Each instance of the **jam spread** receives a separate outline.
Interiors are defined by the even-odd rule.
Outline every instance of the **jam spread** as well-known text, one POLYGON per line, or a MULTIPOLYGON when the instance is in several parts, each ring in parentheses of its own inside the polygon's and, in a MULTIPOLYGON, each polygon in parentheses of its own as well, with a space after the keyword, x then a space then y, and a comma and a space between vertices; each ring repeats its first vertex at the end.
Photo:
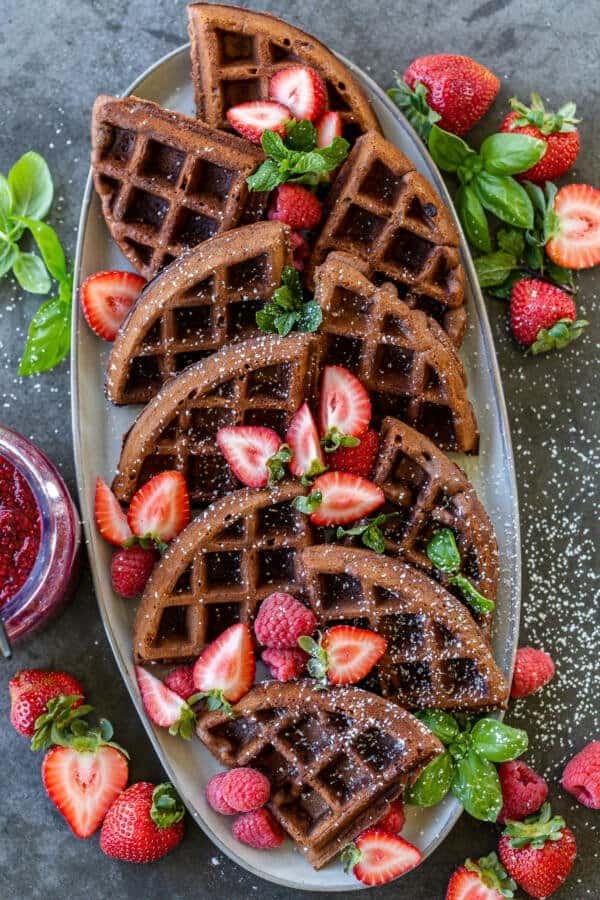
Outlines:
POLYGON ((41 535, 41 516, 36 500, 30 487, 25 478, 9 460, 0 455, 0 607, 18 592, 26 580, 33 567, 39 551, 41 535))

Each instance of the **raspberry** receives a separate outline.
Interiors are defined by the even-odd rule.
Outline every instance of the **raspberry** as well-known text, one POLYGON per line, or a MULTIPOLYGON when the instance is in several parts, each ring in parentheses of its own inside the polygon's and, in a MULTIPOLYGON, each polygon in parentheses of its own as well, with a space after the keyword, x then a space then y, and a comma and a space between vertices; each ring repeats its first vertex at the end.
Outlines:
POLYGON ((284 183, 277 188, 275 199, 268 213, 268 219, 280 221, 288 225, 293 229, 302 230, 309 230, 313 228, 319 223, 322 213, 322 204, 310 190, 298 184, 284 183))
POLYGON ((290 235, 290 243, 292 251, 294 267, 299 271, 303 271, 306 261, 310 255, 310 246, 304 237, 298 231, 292 231, 290 235))
POLYGON ((586 746, 574 757, 570 761, 565 768, 563 775, 562 782, 564 789, 573 795, 579 802, 593 809, 600 809, 600 741, 593 741, 586 746))
POLYGON ((518 648, 516 658, 515 667, 511 689, 511 697, 517 699, 525 697, 536 692, 551 680, 555 672, 555 665, 549 654, 542 650, 530 647, 518 648))
POLYGON ((286 682, 295 679, 302 673, 305 668, 308 656, 299 648, 290 648, 288 649, 268 649, 263 652, 262 657, 263 662, 267 665, 272 676, 276 679, 282 682, 286 682))
POLYGON ((221 814, 226 815, 235 815, 236 811, 224 799, 222 793, 222 785, 229 772, 224 772, 216 775, 211 778, 206 785, 205 790, 205 794, 207 801, 213 810, 221 814))
POLYGON ((378 451, 379 443, 379 435, 374 431, 370 430, 361 436, 360 443, 354 447, 342 447, 328 455, 328 464, 332 470, 344 471, 364 477, 369 477, 378 451))
POLYGON ((196 693, 193 681, 193 665, 182 665, 171 670, 165 679, 164 684, 171 690, 187 701, 189 697, 196 693))
POLYGON ((295 598, 289 594, 281 592, 274 592, 263 601, 254 625, 254 629, 257 641, 264 646, 277 649, 295 648, 299 637, 305 635, 312 635, 316 627, 316 619, 311 610, 306 607, 295 598))
POLYGON ((132 598, 142 593, 157 559, 157 555, 154 549, 145 549, 138 545, 119 550, 114 556, 111 563, 111 576, 113 588, 121 597, 132 598))
POLYGON ((249 767, 242 767, 230 770, 220 785, 223 799, 227 805, 236 811, 241 812, 253 811, 261 807, 268 801, 270 794, 270 784, 267 778, 260 772, 249 767))
POLYGON ((508 762, 498 765, 498 773, 502 790, 503 806, 498 817, 499 823, 504 823, 505 819, 521 820, 534 813, 542 806, 548 796, 548 786, 545 780, 529 767, 521 759, 508 762))
POLYGON ((391 803, 387 812, 373 827, 395 834, 399 834, 404 826, 405 818, 402 801, 396 800, 391 803))
POLYGON ((278 847, 283 843, 284 835, 281 827, 269 810, 264 808, 249 812, 238 817, 233 825, 232 832, 234 837, 241 842, 257 849, 272 849, 278 847))

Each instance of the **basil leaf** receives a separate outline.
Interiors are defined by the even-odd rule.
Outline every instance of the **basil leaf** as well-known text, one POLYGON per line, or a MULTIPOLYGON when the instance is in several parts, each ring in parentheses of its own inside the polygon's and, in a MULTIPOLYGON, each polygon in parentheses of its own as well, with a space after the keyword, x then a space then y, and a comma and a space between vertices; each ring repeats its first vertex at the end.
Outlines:
POLYGON ((416 717, 428 727, 443 744, 448 745, 455 739, 459 732, 458 724, 452 715, 442 710, 430 709, 432 710, 424 710, 416 713, 416 717))
POLYGON ((298 121, 293 118, 286 126, 286 133, 285 146, 292 150, 306 152, 315 149, 317 145, 317 136, 315 127, 310 121, 306 119, 298 121))
POLYGON ((475 259, 474 263, 480 285, 483 288, 502 284, 513 270, 517 267, 517 260, 513 254, 500 250, 475 259))
POLYGON ((247 183, 249 190, 258 192, 271 191, 285 180, 285 176, 281 173, 279 165, 274 159, 267 159, 261 165, 258 170, 247 178, 247 183))
POLYGON ((448 752, 444 752, 429 763, 414 784, 405 791, 404 798, 411 805, 422 807, 429 807, 437 804, 444 798, 450 789, 455 775, 455 765, 448 752))
POLYGON ((70 347, 70 305, 58 298, 54 298, 42 304, 34 315, 30 325, 25 349, 19 365, 19 376, 31 376, 53 368, 66 356, 70 347))
POLYGON ((45 223, 21 216, 20 221, 30 230, 35 240, 50 274, 58 281, 64 281, 67 277, 66 262, 64 252, 57 235, 53 228, 45 223))
POLYGON ((0 244, 0 277, 4 276, 13 266, 20 253, 18 246, 13 242, 2 241, 0 244))
POLYGON ((461 591, 467 602, 473 610, 481 615, 486 615, 495 609, 495 602, 479 593, 467 578, 463 575, 459 573, 449 578, 449 583, 457 585, 461 591))
POLYGON ((468 156, 475 155, 475 151, 470 148, 462 139, 445 131, 435 124, 431 128, 428 141, 429 150, 435 162, 442 171, 454 172, 463 164, 468 156))
POLYGON ((366 547, 379 554, 383 554, 385 551, 385 539, 379 527, 371 524, 362 534, 362 542, 366 547))
POLYGON ((502 794, 496 767, 471 749, 464 757, 455 761, 455 771, 451 789, 453 793, 468 813, 478 820, 495 822, 502 807, 502 794))
POLYGON ((498 175, 510 175, 523 172, 535 165, 546 152, 547 146, 543 140, 516 133, 497 133, 486 138, 481 145, 480 152, 484 168, 488 173, 498 175))
POLYGON ((528 746, 528 735, 524 730, 511 727, 493 719, 483 718, 476 723, 471 732, 471 739, 473 748, 479 755, 492 762, 499 763, 515 759, 526 751, 528 746))
POLYGON ((49 212, 53 197, 53 183, 49 169, 43 157, 34 151, 30 151, 22 156, 11 169, 8 176, 8 181, 13 199, 13 213, 17 216, 26 216, 33 219, 42 219, 49 212))
POLYGON ((297 330, 301 332, 316 332, 322 323, 322 311, 320 305, 315 301, 310 301, 303 304, 297 315, 297 330))
POLYGON ((462 184, 456 195, 455 203, 460 220, 468 240, 471 245, 484 252, 489 252, 492 248, 488 222, 483 208, 475 192, 471 186, 462 184))
POLYGON ((560 266, 547 258, 546 259, 544 265, 546 275, 558 284, 573 289, 575 284, 572 270, 560 266))
POLYGON ((428 558, 436 568, 445 573, 455 573, 460 567, 461 561, 460 556, 453 532, 448 528, 444 528, 434 534, 428 543, 426 549, 426 553, 428 558))
POLYGON ((486 172, 480 172, 473 181, 473 185, 480 201, 487 210, 503 221, 520 228, 531 229, 534 223, 534 214, 531 202, 524 188, 510 176, 493 175, 486 172))
POLYGON ((5 229, 12 212, 13 202, 12 193, 8 181, 4 175, 0 174, 0 221, 5 229))
POLYGON ((522 231, 515 229, 498 229, 496 236, 500 249, 510 253, 518 259, 522 258, 525 247, 525 238, 522 231))
POLYGON ((30 293, 45 294, 50 290, 51 285, 51 281, 46 269, 41 259, 36 254, 30 253, 20 253, 13 263, 13 274, 22 288, 30 293))

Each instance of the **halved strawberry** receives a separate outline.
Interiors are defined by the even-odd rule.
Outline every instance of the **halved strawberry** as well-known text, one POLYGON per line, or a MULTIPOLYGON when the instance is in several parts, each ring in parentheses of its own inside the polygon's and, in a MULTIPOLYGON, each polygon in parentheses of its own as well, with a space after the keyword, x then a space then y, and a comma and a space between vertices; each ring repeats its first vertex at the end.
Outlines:
POLYGON ((323 635, 322 646, 326 653, 328 662, 327 677, 332 684, 353 684, 363 680, 386 652, 388 642, 379 634, 370 630, 347 625, 339 625, 331 628, 323 635))
POLYGON ((121 546, 133 536, 126 515, 115 496, 105 482, 98 476, 96 483, 94 509, 96 522, 101 535, 110 543, 121 546))
POLYGON ((297 120, 307 119, 312 122, 317 121, 325 110, 327 97, 326 87, 322 78, 314 69, 304 66, 292 66, 277 72, 271 79, 269 87, 269 95, 271 99, 287 107, 297 120))
POLYGON ((149 672, 140 666, 136 666, 136 678, 145 709, 151 721, 162 727, 168 728, 170 734, 179 735, 188 741, 191 737, 196 717, 190 705, 169 687, 149 672))
POLYGON ((320 501, 310 516, 313 523, 317 525, 345 525, 368 515, 383 504, 385 497, 381 488, 363 477, 348 473, 335 471, 319 476, 314 483, 310 497, 320 496, 320 501))
POLYGON ((359 380, 346 368, 339 366, 326 366, 322 374, 319 413, 319 429, 326 451, 336 450, 341 446, 355 446, 357 441, 344 441, 343 437, 358 438, 367 430, 371 416, 371 405, 368 393, 359 380))
POLYGON ((185 479, 182 474, 176 471, 166 471, 155 476, 138 490, 131 501, 127 516, 128 523, 134 535, 142 539, 154 541, 160 549, 164 549, 163 545, 170 541, 190 522, 190 504, 188 491, 185 479))
POLYGON ((219 637, 206 647, 194 665, 193 678, 196 690, 206 696, 208 709, 229 708, 229 703, 235 703, 250 690, 254 680, 256 665, 251 634, 247 624, 238 623, 225 630, 219 637))
POLYGON ((285 123, 292 117, 289 109, 280 103, 269 101, 249 101, 230 108, 226 114, 227 119, 231 125, 241 136, 254 143, 260 144, 262 136, 265 130, 269 130, 278 134, 283 138, 286 133, 285 123))
POLYGON ((128 779, 128 764, 124 755, 114 746, 104 743, 100 737, 81 737, 76 738, 79 746, 88 744, 89 749, 79 750, 69 746, 54 746, 47 752, 42 765, 42 775, 44 786, 52 802, 63 816, 76 837, 89 838, 99 827, 113 802, 125 787, 128 779))
POLYGON ((356 878, 364 884, 371 886, 385 884, 419 865, 423 856, 417 847, 400 837, 376 828, 371 828, 361 833, 352 844, 345 848, 341 856, 346 871, 352 871, 356 878))
POLYGON ((561 188, 556 195, 554 202, 554 212, 557 218, 557 234, 548 241, 545 248, 550 259, 558 265, 568 268, 577 269, 589 268, 600 264, 600 189, 584 184, 570 184, 561 188))
POLYGON ((276 432, 269 428, 258 426, 227 426, 217 431, 216 442, 237 479, 249 487, 265 487, 271 478, 276 480, 284 474, 276 464, 279 460, 283 465, 284 460, 279 458, 279 453, 282 443, 276 432))
POLYGON ((379 434, 373 430, 368 430, 361 436, 359 445, 352 447, 343 447, 329 454, 328 461, 331 469, 348 472, 368 478, 373 468, 379 447, 379 434))
POLYGON ((339 113, 331 110, 324 113, 316 123, 317 139, 317 147, 326 147, 330 145, 335 137, 342 137, 342 121, 339 113))
POLYGON ((304 476, 311 478, 323 473, 327 468, 324 458, 314 418, 306 401, 292 418, 286 436, 286 442, 291 448, 293 455, 289 464, 289 471, 297 477, 304 476))
POLYGON ((502 900, 506 897, 512 897, 516 887, 515 882, 510 879, 498 859, 496 853, 492 852, 487 856, 476 861, 469 859, 453 873, 448 884, 445 900, 502 900))
POLYGON ((81 284, 80 293, 82 307, 85 317, 93 331, 100 337, 108 341, 114 341, 121 324, 147 282, 135 273, 123 271, 106 271, 91 275, 81 284))

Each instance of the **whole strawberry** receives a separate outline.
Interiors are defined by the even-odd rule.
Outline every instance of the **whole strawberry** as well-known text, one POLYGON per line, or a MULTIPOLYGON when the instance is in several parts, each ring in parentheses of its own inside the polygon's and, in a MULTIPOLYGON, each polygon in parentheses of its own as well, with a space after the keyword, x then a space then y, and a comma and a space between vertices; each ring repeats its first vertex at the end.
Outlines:
POLYGON ((113 858, 134 863, 145 863, 152 862, 164 856, 181 842, 184 832, 184 808, 172 785, 167 782, 156 786, 145 781, 132 785, 118 796, 106 814, 100 834, 100 846, 104 853, 113 858))
POLYGON ((538 279, 526 278, 516 282, 512 288, 510 302, 510 325, 514 338, 520 343, 531 349, 532 353, 536 354, 562 348, 579 337, 588 323, 584 320, 576 320, 576 306, 571 296, 556 286, 538 279))
POLYGON ((47 702, 61 695, 75 698, 71 704, 71 709, 80 706, 85 696, 83 688, 77 680, 67 673, 32 669, 18 671, 9 682, 9 689, 11 700, 10 722, 19 734, 30 738, 34 735, 36 719, 47 712, 47 702))
POLYGON ((526 171, 516 176, 519 180, 526 180, 540 184, 546 181, 554 181, 572 167, 578 155, 580 147, 580 138, 576 125, 580 120, 575 118, 575 103, 567 103, 555 113, 546 112, 544 105, 538 94, 531 93, 531 108, 514 98, 509 101, 513 111, 503 121, 500 131, 517 133, 543 140, 547 148, 545 153, 535 165, 526 171))
POLYGON ((111 562, 111 579, 113 587, 116 593, 125 598, 134 598, 142 593, 158 558, 158 553, 152 548, 144 548, 138 545, 123 548, 114 555, 111 562))
MULTIPOLYGON (((438 116, 430 117, 430 121, 438 120, 439 127, 458 135, 463 135, 474 126, 489 108, 499 90, 500 83, 496 75, 484 66, 468 57, 448 54, 435 54, 418 58, 411 63, 404 73, 403 82, 417 94, 415 105, 422 105, 424 98, 426 103, 438 116), (427 90, 426 98, 420 96, 417 87, 421 83, 427 90)), ((412 122, 410 111, 401 106, 408 116, 412 122)), ((397 89, 401 90, 400 82, 397 89)))
POLYGON ((499 854, 502 862, 508 873, 526 893, 535 898, 546 898, 555 892, 565 881, 573 865, 577 851, 575 837, 562 818, 558 816, 551 818, 551 810, 549 804, 545 804, 539 815, 527 818, 522 822, 507 820, 506 827, 499 844, 499 854))

